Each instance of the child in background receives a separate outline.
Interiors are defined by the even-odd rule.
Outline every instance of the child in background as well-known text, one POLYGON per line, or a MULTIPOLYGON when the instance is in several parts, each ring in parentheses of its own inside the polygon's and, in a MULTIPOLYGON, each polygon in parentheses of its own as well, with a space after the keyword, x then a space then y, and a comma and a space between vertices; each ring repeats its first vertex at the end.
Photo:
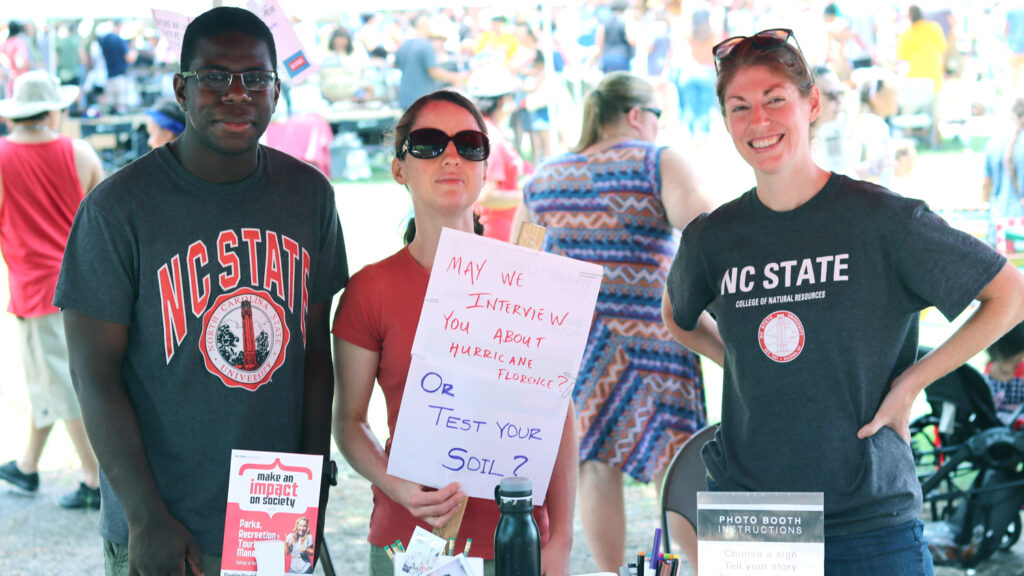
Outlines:
POLYGON ((1024 400, 1024 323, 1020 323, 1012 329, 988 348, 989 361, 985 369, 985 376, 991 390, 997 413, 1007 424, 1010 416, 1024 400))

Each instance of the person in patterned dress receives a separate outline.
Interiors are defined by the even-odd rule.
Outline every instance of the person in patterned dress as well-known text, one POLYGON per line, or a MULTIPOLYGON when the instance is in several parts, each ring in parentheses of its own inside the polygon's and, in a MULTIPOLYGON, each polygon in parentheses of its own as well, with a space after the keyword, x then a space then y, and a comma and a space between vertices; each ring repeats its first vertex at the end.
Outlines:
POLYGON ((707 423, 702 374, 698 357, 672 339, 661 321, 661 296, 677 242, 674 229, 684 227, 693 217, 713 207, 699 188, 695 170, 679 153, 655 144, 661 111, 655 105, 653 88, 647 81, 622 71, 609 74, 585 97, 582 136, 572 151, 544 162, 524 187, 524 201, 515 223, 527 220, 546 227, 544 251, 603 265, 604 276, 574 395, 580 439, 579 513, 598 570, 616 572, 625 555, 624 473, 644 483, 655 480, 658 486, 671 459, 685 440, 707 423))

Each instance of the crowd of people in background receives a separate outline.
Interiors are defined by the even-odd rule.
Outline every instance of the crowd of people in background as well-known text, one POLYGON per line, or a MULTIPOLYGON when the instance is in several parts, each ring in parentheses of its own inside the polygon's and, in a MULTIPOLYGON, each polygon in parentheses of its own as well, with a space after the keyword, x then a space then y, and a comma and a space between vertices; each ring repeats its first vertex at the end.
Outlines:
MULTIPOLYGON (((894 90, 906 79, 925 78, 932 80, 933 124, 954 138, 967 117, 996 109, 1005 90, 1017 83, 1024 52, 1024 7, 1015 2, 984 2, 965 5, 895 2, 878 6, 852 2, 770 2, 751 0, 590 0, 544 10, 538 5, 475 7, 335 14, 330 18, 296 19, 295 28, 318 72, 297 84, 284 77, 285 114, 292 112, 291 89, 306 85, 323 106, 393 106, 403 111, 414 99, 442 85, 467 90, 474 74, 499 65, 518 81, 508 128, 516 151, 534 163, 553 152, 546 130, 556 128, 555 145, 562 151, 576 138, 577 120, 553 127, 548 120, 548 108, 579 107, 584 92, 610 71, 627 70, 651 82, 666 110, 665 122, 679 122, 697 143, 710 132, 715 103, 710 47, 727 37, 775 27, 794 29, 811 66, 833 69, 839 79, 840 99, 852 122, 861 107, 862 88, 880 78, 894 80, 894 90)), ((47 68, 65 83, 81 85, 82 93, 71 114, 94 115, 139 111, 170 95, 176 57, 152 20, 11 21, 0 25, 0 83, 9 97, 12 79, 30 69, 47 68)))

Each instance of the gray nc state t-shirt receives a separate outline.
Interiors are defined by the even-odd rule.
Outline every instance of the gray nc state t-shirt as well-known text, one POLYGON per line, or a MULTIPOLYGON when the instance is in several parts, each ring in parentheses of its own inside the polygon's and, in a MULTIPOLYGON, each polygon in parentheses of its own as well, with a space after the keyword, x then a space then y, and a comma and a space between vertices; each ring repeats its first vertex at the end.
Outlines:
MULTIPOLYGON (((164 146, 111 175, 83 200, 71 231, 56 292, 54 305, 130 327, 122 376, 137 419, 145 453, 161 495, 171 514, 191 530, 204 554, 221 554, 231 449, 298 452, 301 424, 307 320, 310 304, 328 301, 348 280, 347 263, 333 187, 323 175, 305 163, 273 149, 260 146, 258 171, 240 182, 216 186, 187 172, 164 146)), ((105 478, 101 477, 103 504, 100 525, 102 535, 113 543, 128 544, 128 533, 124 513, 105 478)))
POLYGON ((789 212, 773 212, 759 202, 753 190, 692 222, 684 232, 667 284, 676 324, 691 330, 705 308, 714 316, 725 345, 722 425, 715 439, 702 452, 709 471, 723 491, 822 491, 825 496, 826 532, 828 536, 861 533, 910 521, 920 512, 921 496, 910 447, 888 426, 864 441, 856 437, 857 430, 872 419, 895 377, 916 360, 919 311, 934 304, 948 319, 959 315, 1000 270, 1006 259, 981 242, 948 226, 922 202, 901 197, 879 187, 835 174, 812 200, 789 212))

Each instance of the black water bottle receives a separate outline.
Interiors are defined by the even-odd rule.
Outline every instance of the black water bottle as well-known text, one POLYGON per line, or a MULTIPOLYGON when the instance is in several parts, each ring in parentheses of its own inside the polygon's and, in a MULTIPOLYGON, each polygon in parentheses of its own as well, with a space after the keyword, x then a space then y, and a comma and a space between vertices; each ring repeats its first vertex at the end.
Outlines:
POLYGON ((495 498, 502 513, 494 537, 495 567, 495 576, 541 576, 541 548, 539 531, 533 513, 532 483, 529 478, 517 477, 504 477, 495 488, 495 498))

